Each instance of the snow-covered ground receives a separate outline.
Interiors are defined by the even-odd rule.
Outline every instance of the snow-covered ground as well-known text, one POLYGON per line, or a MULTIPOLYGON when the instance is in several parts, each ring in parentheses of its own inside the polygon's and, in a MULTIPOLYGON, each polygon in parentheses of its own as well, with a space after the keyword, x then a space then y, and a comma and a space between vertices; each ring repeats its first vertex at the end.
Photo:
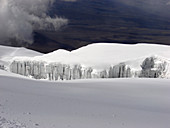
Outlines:
POLYGON ((168 79, 107 79, 85 80, 80 80, 60 82, 51 82, 27 79, 16 76, 12 76, 3 75, 5 71, 2 71, 0 77, 0 128, 73 128, 170 128, 170 80, 168 79))

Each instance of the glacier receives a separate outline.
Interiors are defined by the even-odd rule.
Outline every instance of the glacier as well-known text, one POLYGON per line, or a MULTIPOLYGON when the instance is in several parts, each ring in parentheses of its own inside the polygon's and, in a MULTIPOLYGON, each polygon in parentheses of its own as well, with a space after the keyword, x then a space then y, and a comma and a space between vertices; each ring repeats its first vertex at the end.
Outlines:
POLYGON ((135 77, 144 78, 166 78, 170 77, 166 74, 169 74, 170 62, 166 59, 162 57, 158 56, 152 56, 144 59, 142 63, 139 65, 137 65, 141 67, 139 69, 135 69, 133 65, 130 65, 136 62, 131 60, 131 64, 126 64, 126 62, 122 62, 116 65, 108 67, 108 68, 101 70, 94 69, 91 67, 85 67, 80 64, 70 65, 69 64, 55 63, 54 62, 50 63, 43 61, 27 60, 16 58, 18 59, 11 62, 10 67, 10 71, 14 73, 22 75, 31 77, 37 79, 44 79, 56 81, 57 80, 68 80, 81 79, 102 78, 131 78, 135 77))
POLYGON ((13 61, 10 65, 10 71, 14 73, 26 76, 29 76, 36 79, 40 79, 57 80, 66 80, 81 79, 92 78, 92 68, 85 68, 83 69, 81 65, 75 65, 72 67, 69 65, 57 63, 53 63, 47 64, 46 62, 32 61, 13 61))
POLYGON ((86 79, 101 78, 170 78, 170 46, 159 45, 151 44, 138 44, 134 45, 116 44, 100 43, 92 44, 78 49, 70 52, 65 50, 60 49, 56 51, 46 54, 39 53, 34 51, 23 48, 14 48, 10 47, 0 46, 0 69, 6 70, 11 72, 25 76, 36 79, 44 79, 53 81, 62 80, 86 79))

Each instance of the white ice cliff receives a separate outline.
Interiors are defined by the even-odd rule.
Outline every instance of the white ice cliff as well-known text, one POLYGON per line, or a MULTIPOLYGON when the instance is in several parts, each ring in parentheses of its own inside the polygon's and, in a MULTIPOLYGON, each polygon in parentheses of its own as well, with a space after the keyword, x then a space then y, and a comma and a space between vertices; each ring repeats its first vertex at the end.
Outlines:
POLYGON ((26 49, 20 48, 12 48, 4 47, 0 46, 1 51, 0 52, 0 68, 22 75, 37 79, 60 80, 86 79, 97 78, 129 78, 133 77, 160 78, 170 78, 170 46, 158 45, 152 44, 143 44, 131 45, 99 43, 100 44, 92 44, 70 52, 65 50, 58 50, 51 53, 45 54, 40 54, 26 49))
MULTIPOLYGON (((80 79, 101 78, 123 78, 138 77, 159 78, 165 78, 170 76, 166 75, 169 73, 170 64, 169 61, 161 57, 155 56, 150 56, 152 57, 147 57, 139 66, 142 68, 136 69, 132 66, 134 65, 129 65, 125 62, 112 66, 109 67, 105 69, 97 71, 97 70, 90 67, 84 67, 80 64, 76 64, 72 66, 68 65, 69 64, 53 63, 55 62, 49 63, 41 61, 20 60, 14 60, 10 65, 10 71, 14 73, 20 74, 25 76, 29 76, 34 78, 37 79, 60 80, 65 80, 80 79)), ((131 61, 132 64, 137 62, 135 62, 131 61)))

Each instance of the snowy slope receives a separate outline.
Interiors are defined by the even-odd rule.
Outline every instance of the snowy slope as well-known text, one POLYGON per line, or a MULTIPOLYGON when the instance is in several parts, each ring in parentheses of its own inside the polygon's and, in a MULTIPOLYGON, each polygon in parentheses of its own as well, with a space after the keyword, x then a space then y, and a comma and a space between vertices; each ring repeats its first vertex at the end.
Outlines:
POLYGON ((132 45, 126 44, 128 45, 122 44, 111 44, 103 43, 100 43, 96 44, 92 44, 78 49, 71 52, 64 50, 58 50, 51 53, 47 54, 33 58, 31 59, 34 60, 42 60, 48 62, 58 62, 66 64, 73 64, 78 63, 86 66, 86 67, 90 66, 91 67, 100 68, 107 67, 114 64, 118 64, 118 63, 127 61, 137 59, 142 57, 145 58, 149 56, 156 55, 162 56, 170 59, 170 46, 159 45, 151 44, 140 44, 132 45))
POLYGON ((32 57, 40 55, 42 55, 42 54, 35 51, 29 50, 25 48, 19 48, 15 47, 3 46, 0 45, 0 62, 1 66, 3 63, 3 65, 8 66, 8 65, 12 59, 13 58, 17 56, 23 56, 32 57))
POLYGON ((164 79, 123 79, 89 80, 84 80, 64 82, 54 82, 56 83, 23 79, 14 77, 0 76, 0 128, 73 128, 170 128, 170 85, 169 87, 170 80, 164 79))
POLYGON ((68 80, 72 79, 93 78, 108 78, 131 77, 152 77, 158 78, 156 77, 169 78, 170 76, 170 46, 150 44, 124 45, 126 44, 106 44, 101 43, 99 44, 92 44, 70 52, 65 50, 58 50, 51 53, 40 56, 36 56, 31 58, 29 57, 15 57, 11 65, 11 71, 15 73, 36 78, 37 79, 46 79, 53 80, 64 79, 68 80), (140 66, 143 65, 143 68, 140 66))
POLYGON ((0 77, 6 76, 11 77, 21 78, 26 79, 30 79, 28 77, 14 73, 6 71, 7 70, 1 70, 0 68, 0 77))

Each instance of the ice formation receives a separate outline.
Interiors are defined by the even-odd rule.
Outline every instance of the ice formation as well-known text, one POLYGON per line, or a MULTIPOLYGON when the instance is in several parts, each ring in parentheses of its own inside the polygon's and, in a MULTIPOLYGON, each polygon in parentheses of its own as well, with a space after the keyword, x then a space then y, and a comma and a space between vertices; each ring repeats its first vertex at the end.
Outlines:
POLYGON ((154 56, 153 57, 149 57, 144 60, 141 66, 142 70, 141 71, 140 77, 156 78, 161 77, 165 77, 167 72, 168 72, 169 66, 169 64, 167 60, 160 57, 154 56))
POLYGON ((109 78, 120 78, 131 77, 132 75, 131 68, 127 65, 125 63, 121 63, 112 67, 110 67, 109 72, 109 78))
MULTIPOLYGON (((52 62, 53 63, 48 63, 44 61, 39 61, 31 60, 33 61, 27 60, 14 60, 10 65, 10 71, 14 73, 20 74, 26 76, 32 77, 36 79, 42 79, 55 80, 53 81, 60 80, 67 80, 80 79, 101 78, 124 78, 137 77, 141 77, 156 78, 160 77, 164 78, 169 76, 165 75, 168 73, 169 65, 169 61, 161 57, 155 56, 150 56, 152 57, 148 57, 138 66, 142 67, 140 69, 136 69, 130 64, 126 64, 126 62, 120 63, 118 64, 99 71, 90 67, 85 67, 80 64, 69 65, 69 64, 56 63, 52 62)), ((135 63, 135 60, 134 62, 132 61, 131 63, 135 63)))
POLYGON ((4 65, 1 65, 0 63, 0 69, 5 70, 5 69, 4 65))
POLYGON ((13 61, 10 66, 10 70, 11 72, 26 76, 30 76, 36 79, 40 79, 57 80, 64 80, 81 79, 92 78, 92 74, 91 74, 93 70, 89 67, 90 68, 82 68, 82 66, 78 64, 72 67, 69 65, 58 63, 53 63, 47 64, 46 62, 32 61, 13 61))

